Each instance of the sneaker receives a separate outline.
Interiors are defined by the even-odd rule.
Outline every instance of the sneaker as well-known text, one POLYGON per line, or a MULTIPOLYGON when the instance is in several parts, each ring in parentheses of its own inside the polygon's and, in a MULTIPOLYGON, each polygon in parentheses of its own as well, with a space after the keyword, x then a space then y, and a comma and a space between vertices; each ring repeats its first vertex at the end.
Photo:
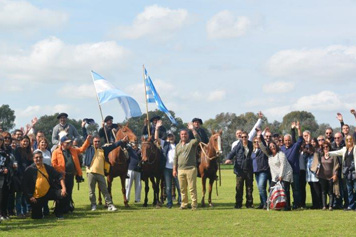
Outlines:
POLYGON ((108 205, 108 211, 116 211, 117 209, 113 204, 109 204, 111 205, 108 205))
POLYGON ((91 211, 96 211, 97 209, 97 208, 96 204, 92 204, 91 207, 91 211))

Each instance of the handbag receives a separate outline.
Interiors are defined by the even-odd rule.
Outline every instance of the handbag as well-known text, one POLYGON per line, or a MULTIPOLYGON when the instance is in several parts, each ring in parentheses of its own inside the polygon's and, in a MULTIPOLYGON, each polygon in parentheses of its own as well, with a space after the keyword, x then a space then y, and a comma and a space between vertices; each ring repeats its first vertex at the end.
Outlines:
POLYGON ((279 210, 283 209, 286 205, 286 195, 283 186, 279 180, 274 186, 270 188, 269 198, 268 198, 267 202, 267 206, 268 210, 272 209, 273 210, 279 210))

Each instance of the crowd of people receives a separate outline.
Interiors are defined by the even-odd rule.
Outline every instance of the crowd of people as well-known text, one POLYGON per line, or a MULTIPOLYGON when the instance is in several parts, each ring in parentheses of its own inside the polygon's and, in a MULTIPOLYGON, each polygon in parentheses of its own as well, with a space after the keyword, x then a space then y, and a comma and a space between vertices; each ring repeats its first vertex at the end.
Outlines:
MULTIPOLYGON (((50 213, 48 201, 55 200, 54 213, 58 219, 63 219, 63 215, 74 211, 72 192, 75 181, 79 183, 83 181, 82 166, 86 169, 90 203, 92 212, 96 210, 95 186, 99 185, 109 211, 117 211, 107 189, 105 177, 105 165, 108 161, 108 155, 113 149, 120 147, 127 150, 128 158, 128 170, 126 184, 126 197, 129 201, 131 186, 135 181, 135 202, 141 202, 141 156, 138 144, 131 144, 127 137, 115 142, 115 134, 118 128, 113 122, 113 116, 107 116, 103 122, 98 134, 87 135, 86 126, 94 121, 84 119, 82 124, 83 142, 82 146, 78 147, 79 134, 75 127, 67 122, 68 114, 60 113, 57 118, 59 123, 53 128, 52 140, 53 148, 49 147, 49 143, 42 131, 37 131, 33 139, 18 128, 12 132, 4 131, 0 132, 0 221, 7 220, 14 214, 19 218, 31 217, 39 220, 50 213)), ((332 128, 327 128, 325 134, 316 136, 307 130, 302 131, 299 121, 292 122, 290 134, 273 133, 268 127, 261 131, 263 115, 260 111, 258 120, 249 133, 238 129, 236 133, 236 141, 231 144, 231 150, 223 163, 234 164, 236 179, 235 209, 242 209, 244 186, 246 194, 246 208, 267 209, 267 186, 272 187, 279 181, 285 190, 287 202, 284 210, 293 210, 306 208, 306 189, 309 184, 312 201, 311 209, 334 210, 332 209, 356 210, 356 182, 355 167, 356 151, 355 144, 356 132, 351 132, 349 126, 344 123, 342 115, 337 113, 341 126, 341 132, 334 132, 332 128), (253 195, 253 182, 255 176, 260 198, 259 205, 254 206, 253 195), (294 192, 291 199, 290 188, 294 192)), ((181 209, 188 209, 188 189, 191 197, 191 209, 196 210, 198 206, 197 199, 197 149, 200 142, 208 143, 209 137, 202 127, 203 121, 195 117, 187 128, 179 132, 179 143, 171 131, 164 128, 159 116, 153 116, 150 121, 144 120, 143 135, 150 135, 162 151, 161 167, 166 189, 167 207, 172 208, 175 196, 181 209)), ((350 112, 356 116, 355 109, 350 112)))

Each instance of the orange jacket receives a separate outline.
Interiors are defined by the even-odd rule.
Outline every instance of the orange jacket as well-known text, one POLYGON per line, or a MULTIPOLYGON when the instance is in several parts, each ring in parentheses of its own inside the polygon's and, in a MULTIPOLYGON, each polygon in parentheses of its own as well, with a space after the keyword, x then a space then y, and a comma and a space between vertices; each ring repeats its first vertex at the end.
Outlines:
MULTIPOLYGON (((52 153, 52 157, 51 162, 54 169, 64 175, 65 175, 65 159, 60 146, 52 153)), ((72 147, 70 148, 70 152, 72 156, 76 171, 76 175, 82 176, 81 164, 80 166, 78 155, 82 153, 90 146, 90 142, 87 138, 84 143, 80 148, 76 148, 72 147)))

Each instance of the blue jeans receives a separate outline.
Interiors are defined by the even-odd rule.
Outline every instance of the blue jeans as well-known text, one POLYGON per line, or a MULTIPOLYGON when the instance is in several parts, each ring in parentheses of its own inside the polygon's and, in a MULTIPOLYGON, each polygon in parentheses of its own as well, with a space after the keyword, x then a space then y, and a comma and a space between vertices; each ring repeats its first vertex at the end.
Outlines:
POLYGON ((166 189, 167 201, 167 205, 168 207, 172 207, 173 206, 172 197, 172 182, 173 178, 175 179, 175 183, 177 187, 178 191, 177 190, 178 196, 178 203, 182 202, 181 201, 181 197, 179 184, 178 179, 177 177, 173 177, 173 173, 172 175, 173 169, 165 168, 164 170, 164 174, 166 189))
POLYGON ((255 173, 255 176, 259 192, 261 204, 259 205, 264 206, 266 205, 267 197, 266 186, 267 188, 267 181, 269 173, 266 171, 262 171, 264 172, 259 172, 255 173))
POLYGON ((24 192, 16 192, 16 209, 17 215, 24 214, 24 215, 27 214, 27 209, 28 211, 26 199, 24 194, 22 193, 24 192))
POLYGON ((352 180, 346 179, 347 190, 348 194, 348 209, 352 209, 354 210, 356 206, 355 204, 356 196, 356 181, 354 180, 352 180))
POLYGON ((299 174, 293 173, 293 181, 292 185, 293 197, 293 209, 299 208, 300 206, 300 189, 299 178, 299 174))

